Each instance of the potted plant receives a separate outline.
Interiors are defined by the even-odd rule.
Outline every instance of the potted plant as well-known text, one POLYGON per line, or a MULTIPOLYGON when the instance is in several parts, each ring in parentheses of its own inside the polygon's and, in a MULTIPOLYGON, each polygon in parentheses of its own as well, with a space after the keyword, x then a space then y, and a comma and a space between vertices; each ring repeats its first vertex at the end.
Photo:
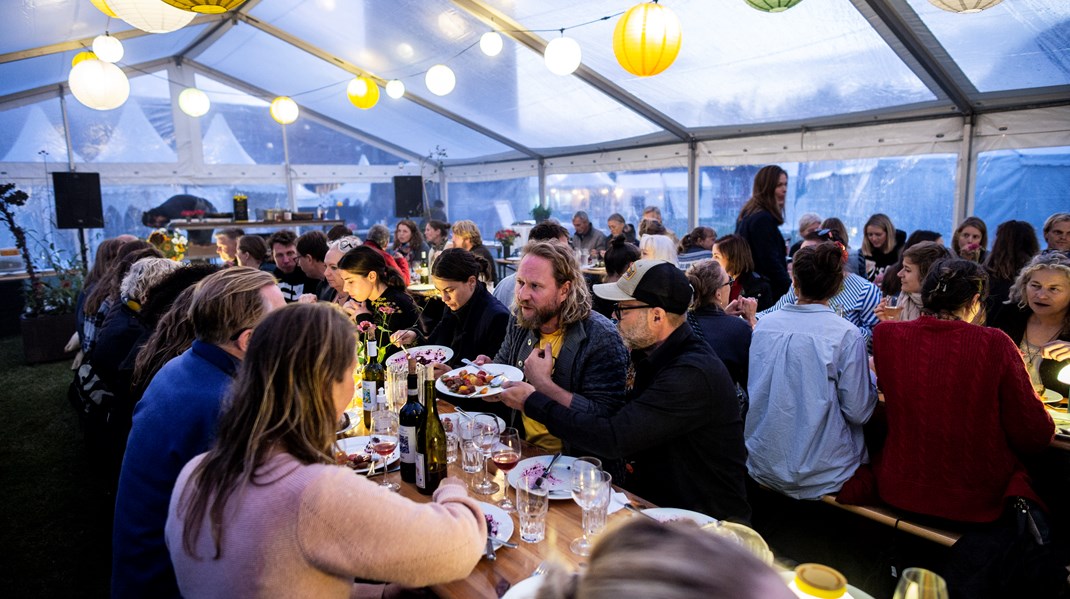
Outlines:
POLYGON ((550 218, 552 210, 549 206, 545 206, 541 204, 538 204, 531 210, 531 214, 537 224, 542 222, 550 218))
POLYGON ((0 188, 0 218, 12 233, 26 269, 25 310, 21 318, 21 323, 25 360, 29 364, 62 359, 72 355, 63 348, 76 328, 75 315, 77 300, 83 278, 83 272, 73 260, 64 259, 52 242, 47 245, 44 257, 49 267, 55 274, 44 279, 34 265, 29 246, 29 234, 15 219, 15 208, 24 206, 28 199, 28 195, 11 184, 2 184, 0 188))

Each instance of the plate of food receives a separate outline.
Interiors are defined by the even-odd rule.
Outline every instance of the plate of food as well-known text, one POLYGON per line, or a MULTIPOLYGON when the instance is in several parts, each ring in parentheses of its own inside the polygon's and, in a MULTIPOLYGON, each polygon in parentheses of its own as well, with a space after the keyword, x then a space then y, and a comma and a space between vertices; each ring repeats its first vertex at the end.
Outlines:
MULTIPOLYGON (((335 455, 336 463, 347 466, 359 474, 368 472, 373 459, 376 461, 376 471, 381 471, 384 458, 375 453, 372 446, 375 436, 357 436, 339 440, 337 444, 338 450, 335 455)), ((388 466, 399 460, 401 447, 397 446, 385 459, 388 466)))
MULTIPOLYGON (((553 465, 551 472, 546 477, 542 486, 548 490, 550 499, 571 499, 571 466, 576 458, 562 455, 553 465)), ((532 483, 545 473, 546 467, 553 458, 553 455, 544 455, 521 460, 514 469, 509 472, 507 480, 511 486, 515 488, 518 480, 522 477, 532 483)))
MULTIPOLYGON (((510 515, 498 506, 484 502, 479 502, 487 522, 488 530, 488 536, 499 541, 506 542, 512 537, 514 530, 514 524, 510 515)), ((495 543, 495 550, 502 545, 495 543)))
POLYGON ((454 356, 454 351, 449 347, 438 345, 425 345, 410 348, 404 351, 398 351, 386 359, 387 365, 393 365, 400 364, 410 358, 414 359, 418 365, 425 365, 437 362, 440 363, 445 363, 454 356))
MULTIPOLYGON (((457 423, 460 418, 474 418, 487 413, 482 412, 470 412, 466 411, 464 415, 457 413, 440 414, 440 419, 447 434, 451 433, 457 429, 457 423)), ((499 431, 504 430, 507 426, 504 420, 500 417, 495 416, 499 427, 499 431)))
POLYGON ((689 510, 676 508, 650 508, 642 510, 644 514, 648 515, 661 522, 669 522, 685 520, 690 520, 701 526, 709 524, 716 523, 717 519, 701 513, 689 510))
POLYGON ((501 381, 493 381, 499 375, 503 375, 506 380, 517 381, 523 380, 523 372, 518 368, 503 364, 488 363, 481 366, 466 366, 452 370, 442 375, 436 382, 436 388, 439 392, 456 397, 481 397, 495 395, 502 392, 501 381))
POLYGON ((361 416, 354 411, 346 411, 339 422, 337 434, 342 435, 352 430, 361 420, 361 416))

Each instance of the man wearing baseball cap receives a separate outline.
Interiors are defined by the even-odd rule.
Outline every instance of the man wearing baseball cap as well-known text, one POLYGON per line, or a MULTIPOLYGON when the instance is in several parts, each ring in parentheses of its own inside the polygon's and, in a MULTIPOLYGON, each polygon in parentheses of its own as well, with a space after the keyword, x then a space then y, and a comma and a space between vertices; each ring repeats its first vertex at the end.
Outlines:
POLYGON ((500 397, 506 404, 545 424, 551 433, 585 452, 628 461, 628 473, 621 486, 659 505, 695 510, 717 518, 747 522, 751 514, 745 492, 746 462, 742 420, 729 372, 710 347, 694 334, 685 317, 693 294, 686 276, 676 266, 661 260, 636 261, 618 282, 593 286, 595 295, 617 303, 614 313, 621 336, 630 350, 635 374, 625 405, 609 417, 574 411, 536 393, 527 382, 510 382, 500 397))

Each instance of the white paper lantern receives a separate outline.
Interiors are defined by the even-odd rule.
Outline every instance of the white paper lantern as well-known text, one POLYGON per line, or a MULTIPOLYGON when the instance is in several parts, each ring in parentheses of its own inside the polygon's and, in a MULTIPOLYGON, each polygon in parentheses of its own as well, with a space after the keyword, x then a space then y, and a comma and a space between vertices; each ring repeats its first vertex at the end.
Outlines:
POLYGON ((485 55, 493 57, 498 55, 503 48, 504 43, 501 35, 495 31, 491 31, 483 34, 480 39, 479 45, 481 50, 485 55))
POLYGON ((92 44, 93 51, 99 60, 110 63, 115 63, 122 59, 124 52, 123 44, 116 38, 109 35, 100 35, 95 38, 92 44))
POLYGON ((192 21, 196 14, 176 8, 159 0, 107 0, 107 5, 120 18, 138 29, 151 33, 167 33, 180 29, 192 21))
POLYGON ((90 108, 97 110, 110 110, 120 106, 129 98, 130 88, 129 81, 123 70, 113 64, 96 59, 87 59, 80 62, 73 67, 69 75, 68 84, 72 93, 78 101, 90 108))
POLYGON ((572 74, 579 66, 582 58, 580 45, 573 39, 566 37, 560 37, 552 40, 548 43, 544 52, 544 60, 547 67, 552 73, 563 76, 572 74))
POLYGON ((454 73, 447 65, 439 64, 430 68, 425 75, 425 84, 429 91, 438 96, 444 96, 452 92, 456 84, 456 78, 454 73))
POLYGON ((274 99, 270 106, 270 113, 273 119, 281 124, 286 125, 293 123, 299 117, 299 106, 290 98, 285 96, 281 96, 274 99))
POLYGON ((960 13, 976 13, 992 7, 1000 3, 1003 0, 929 0, 930 3, 937 7, 946 11, 960 13))
POLYGON ((198 117, 202 116, 208 112, 211 104, 209 97, 203 91, 196 88, 191 87, 185 89, 179 94, 178 101, 180 109, 186 114, 192 117, 198 117))
POLYGON ((385 87, 387 95, 395 99, 399 99, 404 96, 406 90, 403 82, 399 80, 395 79, 388 82, 385 87))

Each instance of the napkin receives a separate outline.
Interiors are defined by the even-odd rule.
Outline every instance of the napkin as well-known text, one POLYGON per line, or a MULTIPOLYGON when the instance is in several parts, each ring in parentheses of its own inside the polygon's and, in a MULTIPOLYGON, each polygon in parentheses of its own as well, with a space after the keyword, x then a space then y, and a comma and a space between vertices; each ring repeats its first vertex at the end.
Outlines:
POLYGON ((612 492, 611 498, 607 513, 612 514, 624 508, 625 504, 629 503, 627 495, 620 492, 612 492))

